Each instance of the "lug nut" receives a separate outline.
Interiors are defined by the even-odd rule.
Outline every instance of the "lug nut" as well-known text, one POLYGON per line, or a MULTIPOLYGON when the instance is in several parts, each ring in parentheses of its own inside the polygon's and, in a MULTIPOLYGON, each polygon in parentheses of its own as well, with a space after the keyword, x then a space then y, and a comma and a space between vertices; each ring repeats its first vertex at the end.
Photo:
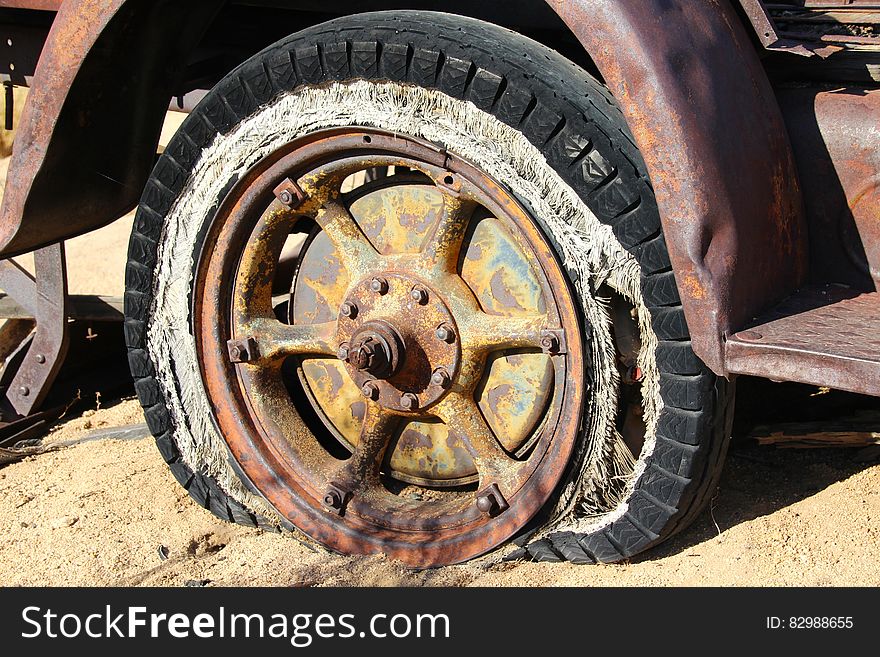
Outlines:
POLYGON ((411 298, 419 304, 422 305, 427 305, 429 298, 428 292, 424 289, 420 287, 414 287, 411 292, 411 298))
POLYGON ((253 361, 257 358, 257 344, 255 339, 251 337, 244 340, 229 340, 227 344, 229 357, 232 363, 245 363, 253 361))
POLYGON ((375 293, 382 295, 388 294, 389 286, 388 282, 385 278, 373 278, 370 284, 370 289, 375 293))
POLYGON ((455 340, 455 332, 453 328, 447 324, 443 324, 436 329, 435 334, 438 339, 444 342, 450 343, 455 340))
POLYGON ((292 205, 293 201, 293 197, 292 193, 288 190, 284 190, 280 192, 278 197, 279 201, 284 205, 288 206, 292 205))
POLYGON ((552 335, 545 335, 541 340, 542 350, 546 353, 551 354, 555 354, 559 352, 559 342, 558 338, 552 335))
POLYGON ((477 508, 483 513, 490 515, 497 509, 497 505, 493 497, 489 495, 483 495, 478 498, 476 504, 477 508))
POLYGON ((346 504, 350 498, 350 494, 336 484, 331 483, 323 496, 323 502, 327 508, 339 515, 343 515, 346 504))
POLYGON ((411 411, 417 409, 419 405, 419 399, 415 394, 411 393, 404 393, 401 397, 400 402, 401 406, 405 409, 411 411))
POLYGON ((444 389, 450 388, 451 383, 451 379, 447 369, 442 367, 435 370, 431 378, 431 383, 444 389))
POLYGON ((368 382, 362 385, 361 391, 365 398, 375 401, 380 397, 380 391, 378 387, 374 382, 368 382))
POLYGON ((343 343, 338 347, 337 355, 338 359, 343 361, 347 361, 349 357, 349 347, 348 343, 343 343))
POLYGON ((477 495, 476 504, 479 511, 492 517, 499 515, 511 507, 505 498, 497 484, 493 484, 477 495))
POLYGON ((340 310, 341 315, 346 318, 353 319, 357 316, 358 312, 358 307, 353 303, 346 302, 341 305, 340 310))

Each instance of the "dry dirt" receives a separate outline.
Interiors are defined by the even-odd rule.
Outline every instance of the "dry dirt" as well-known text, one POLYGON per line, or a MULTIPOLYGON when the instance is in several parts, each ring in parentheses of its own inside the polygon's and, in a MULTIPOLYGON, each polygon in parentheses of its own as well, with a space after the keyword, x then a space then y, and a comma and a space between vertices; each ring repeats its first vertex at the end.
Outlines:
MULTIPOLYGON (((690 529, 647 555, 626 564, 588 567, 563 564, 503 564, 490 567, 474 564, 422 572, 411 571, 381 558, 346 558, 316 552, 288 537, 226 524, 195 504, 175 482, 150 439, 100 440, 74 444, 0 468, 0 585, 267 585, 298 586, 379 585, 569 586, 768 585, 880 585, 880 465, 860 462, 856 450, 787 450, 742 446, 732 450, 719 491, 710 507, 690 529)), ((126 242, 131 216, 68 245, 72 291, 121 295, 126 242)), ((54 445, 83 438, 100 429, 144 421, 135 399, 126 399, 64 419, 53 430, 46 443, 54 445)))

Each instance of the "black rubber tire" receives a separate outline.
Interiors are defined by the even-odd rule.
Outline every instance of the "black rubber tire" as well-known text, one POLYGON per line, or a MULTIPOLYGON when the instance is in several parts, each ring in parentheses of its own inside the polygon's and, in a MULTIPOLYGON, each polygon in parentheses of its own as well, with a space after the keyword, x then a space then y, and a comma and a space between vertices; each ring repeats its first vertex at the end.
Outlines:
POLYGON ((733 405, 733 386, 712 374, 694 354, 662 232, 655 198, 641 157, 609 92, 584 70, 549 49, 508 30, 471 19, 427 12, 398 11, 353 15, 310 28, 265 49, 227 76, 189 116, 159 161, 144 191, 131 238, 126 280, 126 333, 131 369, 148 422, 162 454, 178 480, 200 504, 224 519, 254 525, 265 522, 226 495, 211 477, 190 471, 182 462, 171 431, 171 421, 154 376, 145 337, 157 258, 157 242, 166 216, 202 152, 218 132, 224 134, 282 92, 335 80, 363 79, 396 81, 440 90, 455 98, 467 100, 523 133, 545 155, 549 163, 638 260, 642 269, 642 288, 659 342, 657 354, 664 405, 655 449, 622 517, 592 534, 559 533, 521 548, 514 556, 548 561, 613 562, 631 557, 688 525, 705 505, 716 487, 727 445, 733 405))

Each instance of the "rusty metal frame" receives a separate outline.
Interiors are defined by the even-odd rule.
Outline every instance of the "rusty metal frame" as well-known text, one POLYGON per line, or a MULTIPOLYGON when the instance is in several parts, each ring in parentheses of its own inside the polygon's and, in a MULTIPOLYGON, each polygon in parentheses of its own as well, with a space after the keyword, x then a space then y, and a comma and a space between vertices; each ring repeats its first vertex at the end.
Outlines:
POLYGON ((64 246, 60 243, 39 250, 34 253, 35 277, 31 276, 16 263, 8 260, 0 262, 0 288, 12 296, 33 315, 36 322, 36 330, 28 346, 24 348, 23 358, 10 378, 4 371, 4 379, 9 381, 0 404, 11 408, 20 418, 29 416, 39 409, 65 359, 69 342, 67 302, 67 279, 64 246))

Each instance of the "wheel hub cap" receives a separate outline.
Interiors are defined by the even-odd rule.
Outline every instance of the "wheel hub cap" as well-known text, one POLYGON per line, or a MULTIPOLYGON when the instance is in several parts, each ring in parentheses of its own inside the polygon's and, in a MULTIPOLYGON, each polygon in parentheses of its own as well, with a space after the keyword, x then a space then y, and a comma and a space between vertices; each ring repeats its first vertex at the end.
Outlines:
POLYGON ((439 401, 448 392, 449 384, 459 370, 460 352, 455 319, 439 293, 429 285, 411 276, 383 272, 381 276, 369 276, 356 285, 347 296, 338 319, 337 342, 349 376, 366 397, 391 410, 407 413, 420 411, 439 401), (378 279, 382 286, 373 285, 378 279))

